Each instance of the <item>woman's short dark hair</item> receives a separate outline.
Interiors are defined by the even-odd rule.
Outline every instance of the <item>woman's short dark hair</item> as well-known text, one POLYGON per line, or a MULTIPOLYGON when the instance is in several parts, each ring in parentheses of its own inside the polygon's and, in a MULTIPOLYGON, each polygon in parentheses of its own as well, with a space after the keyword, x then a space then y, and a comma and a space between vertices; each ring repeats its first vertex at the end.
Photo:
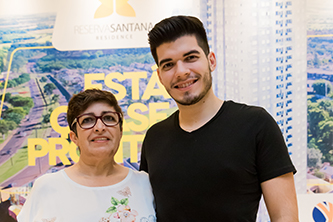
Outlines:
MULTIPOLYGON (((68 104, 67 115, 67 121, 69 126, 72 131, 76 133, 76 128, 77 124, 72 125, 73 122, 75 118, 81 114, 92 104, 98 102, 104 102, 114 108, 115 110, 116 111, 121 113, 121 117, 123 116, 121 108, 118 104, 118 103, 115 97, 111 92, 103 90, 97 89, 88 89, 75 95, 71 98, 68 104)), ((120 124, 120 128, 122 129, 122 118, 119 124, 120 124)))
POLYGON ((158 66, 158 60, 156 50, 157 46, 158 47, 164 43, 172 42, 183 36, 187 35, 191 35, 195 36, 198 44, 204 52, 206 56, 209 54, 209 47, 205 29, 202 22, 198 18, 191 16, 184 16, 180 15, 178 16, 174 16, 165 19, 156 24, 153 28, 148 34, 148 40, 150 45, 150 49, 154 59, 158 66))

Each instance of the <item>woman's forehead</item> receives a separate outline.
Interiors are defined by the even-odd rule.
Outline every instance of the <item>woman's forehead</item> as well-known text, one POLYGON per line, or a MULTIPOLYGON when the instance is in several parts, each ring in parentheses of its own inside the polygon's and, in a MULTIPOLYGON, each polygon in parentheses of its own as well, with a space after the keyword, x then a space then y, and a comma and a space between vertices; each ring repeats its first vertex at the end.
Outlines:
POLYGON ((106 102, 101 101, 97 101, 89 105, 82 113, 93 113, 97 115, 99 115, 104 112, 111 111, 115 111, 114 107, 110 105, 106 102))

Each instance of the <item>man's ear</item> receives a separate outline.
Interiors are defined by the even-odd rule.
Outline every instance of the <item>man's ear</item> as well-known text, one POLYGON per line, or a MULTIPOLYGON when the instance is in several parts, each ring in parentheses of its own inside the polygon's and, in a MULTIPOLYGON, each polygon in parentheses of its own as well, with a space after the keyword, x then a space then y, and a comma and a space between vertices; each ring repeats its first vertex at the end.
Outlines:
POLYGON ((159 67, 157 67, 157 73, 159 80, 162 84, 163 86, 163 84, 160 74, 159 67))
POLYGON ((209 66, 212 73, 215 69, 216 67, 216 58, 214 52, 210 52, 207 57, 208 58, 209 66))
POLYGON ((72 131, 70 131, 69 134, 71 141, 74 142, 78 147, 78 138, 76 134, 72 131))

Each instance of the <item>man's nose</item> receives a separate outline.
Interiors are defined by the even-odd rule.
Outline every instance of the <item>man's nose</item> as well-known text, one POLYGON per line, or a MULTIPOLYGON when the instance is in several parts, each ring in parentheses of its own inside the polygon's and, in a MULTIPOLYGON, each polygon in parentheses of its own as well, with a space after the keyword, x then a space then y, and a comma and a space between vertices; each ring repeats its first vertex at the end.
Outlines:
POLYGON ((187 64, 182 61, 178 61, 176 64, 176 77, 178 78, 182 78, 184 76, 188 76, 190 74, 190 70, 187 65, 187 64))

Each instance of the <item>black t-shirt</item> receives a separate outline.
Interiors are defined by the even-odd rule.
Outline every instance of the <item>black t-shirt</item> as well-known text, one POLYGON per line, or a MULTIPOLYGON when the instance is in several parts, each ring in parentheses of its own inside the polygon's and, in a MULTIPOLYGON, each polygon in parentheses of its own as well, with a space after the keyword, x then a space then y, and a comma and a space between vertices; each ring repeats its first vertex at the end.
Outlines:
POLYGON ((143 143, 140 170, 148 171, 155 198, 158 222, 183 221, 255 221, 259 203, 262 194, 260 183, 287 173, 296 171, 290 159, 287 148, 280 130, 274 119, 262 108, 235 103, 231 101, 225 101, 218 113, 202 127, 192 132, 186 132, 179 127, 178 110, 168 118, 152 126, 147 132, 143 143))

